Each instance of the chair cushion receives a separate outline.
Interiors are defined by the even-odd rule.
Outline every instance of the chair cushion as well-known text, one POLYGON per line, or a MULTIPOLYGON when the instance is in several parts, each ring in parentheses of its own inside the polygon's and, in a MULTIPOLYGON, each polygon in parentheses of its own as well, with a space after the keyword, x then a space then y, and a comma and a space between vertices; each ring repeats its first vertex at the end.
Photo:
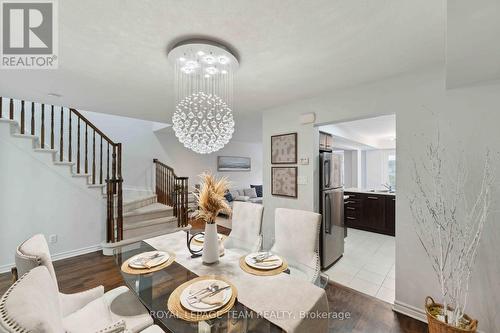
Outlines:
POLYGON ((254 188, 250 188, 248 189, 244 189, 244 195, 249 197, 250 198, 256 198, 257 196, 256 189, 254 188))
POLYGON ((153 325, 142 331, 140 332, 143 333, 164 333, 164 331, 158 326, 157 325, 153 325))
POLYGON ((41 234, 37 234, 25 241, 17 247, 15 261, 19 276, 23 275, 35 267, 42 265, 47 268, 52 278, 57 290, 58 290, 57 280, 50 254, 49 248, 44 236, 41 234))
POLYGON ((14 283, 2 297, 0 301, 0 327, 4 327, 8 331, 13 331, 48 332, 61 333, 65 332, 63 325, 59 301, 59 295, 48 270, 44 265, 33 269, 23 276, 15 283, 14 283))
POLYGON ((67 332, 76 333, 97 332, 113 324, 113 322, 109 307, 103 298, 98 298, 88 304, 82 308, 64 318, 63 321, 64 327, 67 332))
POLYGON ((124 320, 126 324, 127 332, 138 332, 153 324, 153 320, 146 309, 135 295, 126 287, 122 286, 106 292, 103 297, 109 308, 111 313, 111 317, 113 322, 124 320))
POLYGON ((251 188, 255 188, 257 196, 258 197, 263 197, 263 186, 261 185, 250 185, 251 188))

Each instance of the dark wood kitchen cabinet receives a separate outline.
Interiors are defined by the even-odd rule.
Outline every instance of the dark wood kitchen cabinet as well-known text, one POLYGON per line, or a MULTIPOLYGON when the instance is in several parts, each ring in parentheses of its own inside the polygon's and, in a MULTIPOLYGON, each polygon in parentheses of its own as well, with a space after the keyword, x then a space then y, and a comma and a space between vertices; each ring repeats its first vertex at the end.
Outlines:
POLYGON ((385 201, 386 207, 386 223, 387 233, 391 235, 395 235, 395 219, 396 201, 396 197, 394 196, 387 196, 385 201))
POLYGON ((350 197, 345 202, 344 208, 345 224, 348 227, 395 236, 395 196, 391 195, 386 195, 374 193, 344 192, 350 197))

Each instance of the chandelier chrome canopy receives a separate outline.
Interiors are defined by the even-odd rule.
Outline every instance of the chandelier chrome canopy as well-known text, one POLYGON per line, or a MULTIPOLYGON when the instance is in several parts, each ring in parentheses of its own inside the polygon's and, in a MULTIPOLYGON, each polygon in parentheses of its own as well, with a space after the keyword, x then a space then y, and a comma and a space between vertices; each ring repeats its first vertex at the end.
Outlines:
POLYGON ((186 147, 200 154, 206 154, 214 152, 220 149, 229 142, 234 131, 234 121, 232 112, 233 104, 233 75, 239 66, 238 60, 227 48, 220 44, 204 40, 189 40, 178 44, 169 52, 168 58, 175 68, 176 107, 172 120, 175 134, 181 143, 186 147))

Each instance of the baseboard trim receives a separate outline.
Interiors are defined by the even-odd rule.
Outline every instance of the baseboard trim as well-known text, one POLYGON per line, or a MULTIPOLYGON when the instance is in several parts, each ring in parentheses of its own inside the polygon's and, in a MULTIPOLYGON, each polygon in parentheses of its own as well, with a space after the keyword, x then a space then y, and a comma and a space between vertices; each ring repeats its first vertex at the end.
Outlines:
POLYGON ((393 307, 393 311, 400 313, 420 321, 427 323, 427 319, 426 314, 424 310, 405 303, 397 300, 395 300, 394 303, 393 307))
MULTIPOLYGON (((56 254, 52 255, 52 260, 55 261, 69 258, 85 254, 102 250, 102 246, 100 244, 96 244, 98 245, 95 245, 78 249, 61 252, 56 254)), ((15 267, 15 262, 3 265, 0 266, 0 273, 3 273, 10 272, 12 267, 15 267)))

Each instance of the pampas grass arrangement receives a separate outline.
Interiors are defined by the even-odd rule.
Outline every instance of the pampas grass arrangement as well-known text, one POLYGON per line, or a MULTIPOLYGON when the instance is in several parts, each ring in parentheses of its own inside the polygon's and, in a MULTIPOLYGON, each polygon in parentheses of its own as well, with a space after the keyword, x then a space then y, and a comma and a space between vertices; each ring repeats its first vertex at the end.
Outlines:
POLYGON ((203 220, 207 223, 215 223, 217 217, 220 213, 231 214, 231 209, 224 197, 224 195, 230 186, 230 183, 225 176, 218 179, 208 173, 204 173, 200 175, 201 183, 201 187, 198 193, 193 193, 197 200, 199 208, 198 209, 194 216, 203 220))

